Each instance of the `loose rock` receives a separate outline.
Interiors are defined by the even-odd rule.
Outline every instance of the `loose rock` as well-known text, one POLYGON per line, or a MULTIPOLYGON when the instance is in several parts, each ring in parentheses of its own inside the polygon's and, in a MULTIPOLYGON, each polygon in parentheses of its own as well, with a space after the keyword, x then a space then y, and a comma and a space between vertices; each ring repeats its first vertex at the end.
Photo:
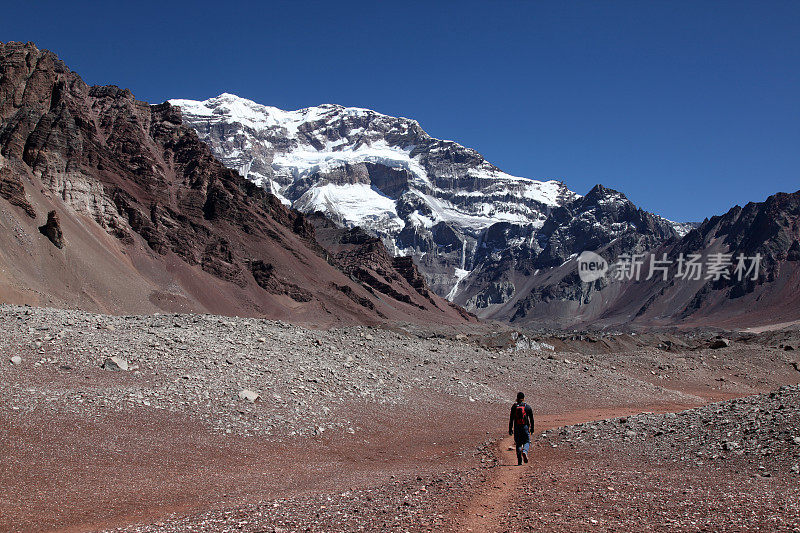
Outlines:
POLYGON ((247 389, 239 391, 238 395, 241 400, 245 400, 251 403, 254 403, 260 399, 260 395, 253 391, 247 389))
POLYGON ((103 369, 110 371, 125 371, 129 370, 129 366, 127 361, 119 357, 115 356, 114 357, 110 357, 105 360, 102 366, 103 369))
POLYGON ((731 345, 731 341, 728 339, 724 338, 720 338, 715 340, 708 346, 713 349, 718 349, 728 347, 731 345))

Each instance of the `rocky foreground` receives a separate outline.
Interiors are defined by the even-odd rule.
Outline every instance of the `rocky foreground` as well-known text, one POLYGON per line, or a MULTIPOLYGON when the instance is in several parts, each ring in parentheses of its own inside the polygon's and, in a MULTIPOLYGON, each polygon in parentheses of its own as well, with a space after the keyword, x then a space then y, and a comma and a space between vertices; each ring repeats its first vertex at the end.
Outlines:
POLYGON ((666 531, 800 531, 800 386, 783 386, 772 393, 747 397, 674 413, 658 414, 649 413, 565 427, 543 433, 536 444, 541 453, 534 470, 525 475, 516 508, 511 512, 510 531, 555 531, 574 530, 629 531, 648 525, 648 529, 666 531))
MULTIPOLYGON (((500 342, 509 332, 484 325, 467 333, 400 324, 391 329, 352 327, 318 330, 267 320, 189 314, 110 316, 75 311, 0 305, 0 530, 243 531, 422 531, 449 528, 470 511, 468 503, 485 488, 492 490, 504 465, 493 442, 504 435, 509 400, 518 389, 526 390, 544 436, 533 453, 536 460, 524 485, 525 511, 502 510, 495 525, 514 531, 538 523, 559 530, 589 527, 589 518, 612 525, 637 516, 658 525, 677 519, 674 501, 697 501, 681 493, 656 494, 673 502, 653 511, 646 488, 667 473, 687 469, 681 487, 713 475, 733 483, 727 494, 752 495, 754 513, 775 502, 773 525, 790 525, 795 508, 783 496, 796 480, 797 389, 751 400, 674 415, 642 415, 554 431, 557 426, 644 411, 680 411, 715 400, 764 392, 798 381, 793 336, 735 339, 717 349, 695 336, 682 345, 641 337, 582 336, 500 342), (603 497, 621 494, 638 505, 617 520, 599 512, 586 515, 587 482, 603 483, 603 497)), ((720 517, 722 507, 697 509, 701 516, 720 517)), ((756 524, 736 515, 736 524, 756 524)))
MULTIPOLYGON (((510 494, 510 510, 490 531, 630 531, 642 529, 658 531, 800 531, 800 437, 796 436, 800 421, 800 385, 765 394, 673 413, 638 415, 571 426, 543 432, 534 447, 532 468, 524 471, 520 488, 510 494)), ((476 452, 483 464, 479 467, 406 481, 395 480, 379 488, 274 500, 169 519, 145 526, 121 528, 115 531, 157 532, 161 531, 436 531, 458 527, 464 500, 473 495, 476 486, 494 483, 495 469, 516 467, 503 464, 491 453, 492 447, 484 444, 476 452)))
MULTIPOLYGON (((132 408, 192 413, 218 432, 285 438, 318 434, 328 431, 353 434, 358 428, 347 414, 348 404, 365 402, 391 406, 413 404, 419 392, 456 398, 467 403, 504 403, 519 388, 534 383, 541 392, 568 386, 576 393, 611 400, 618 397, 633 405, 653 400, 690 403, 698 398, 616 372, 616 366, 589 356, 556 356, 552 350, 487 349, 462 334, 450 334, 411 327, 394 331, 358 326, 319 331, 271 320, 181 314, 128 316, 111 316, 72 311, 2 305, 0 316, 5 331, 0 343, 5 363, 18 356, 19 364, 3 364, 2 395, 19 415, 51 405, 85 412, 99 408, 122 412, 132 408)), ((576 398, 562 398, 560 409, 577 405, 576 398)))

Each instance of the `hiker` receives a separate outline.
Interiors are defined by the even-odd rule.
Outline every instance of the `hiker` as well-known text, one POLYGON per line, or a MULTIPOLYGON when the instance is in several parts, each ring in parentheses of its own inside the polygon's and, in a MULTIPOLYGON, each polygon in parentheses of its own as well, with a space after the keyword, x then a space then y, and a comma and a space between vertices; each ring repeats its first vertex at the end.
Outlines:
POLYGON ((518 465, 522 465, 523 462, 528 463, 528 452, 531 441, 530 437, 534 429, 534 421, 532 408, 524 402, 524 392, 518 392, 516 401, 511 408, 509 423, 509 435, 514 435, 518 465))

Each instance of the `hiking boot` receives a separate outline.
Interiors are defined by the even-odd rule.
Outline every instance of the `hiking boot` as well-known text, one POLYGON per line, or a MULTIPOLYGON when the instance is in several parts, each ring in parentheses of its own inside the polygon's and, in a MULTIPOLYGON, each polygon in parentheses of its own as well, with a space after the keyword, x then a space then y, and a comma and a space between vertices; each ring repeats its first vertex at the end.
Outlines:
POLYGON ((528 463, 528 456, 527 452, 523 452, 522 455, 522 457, 525 463, 528 463))

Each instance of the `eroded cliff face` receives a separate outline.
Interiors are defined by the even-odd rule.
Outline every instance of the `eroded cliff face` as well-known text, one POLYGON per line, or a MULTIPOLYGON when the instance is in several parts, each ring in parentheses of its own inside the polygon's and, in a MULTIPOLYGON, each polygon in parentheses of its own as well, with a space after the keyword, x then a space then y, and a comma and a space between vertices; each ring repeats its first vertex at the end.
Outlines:
POLYGON ((29 217, 35 218, 36 214, 34 209, 30 204, 25 194, 24 185, 20 176, 25 173, 25 168, 18 165, 16 169, 13 166, 15 161, 6 159, 0 155, 0 196, 6 200, 12 205, 22 208, 29 217))
MULTIPOLYGON (((368 312, 330 284, 345 286, 360 298, 374 298, 368 290, 325 261, 325 251, 315 239, 314 229, 302 214, 283 205, 276 197, 221 164, 191 128, 183 126, 180 110, 167 103, 152 106, 136 100, 130 91, 113 86, 89 87, 54 55, 31 44, 9 43, 0 45, 0 196, 18 211, 4 211, 6 225, 28 231, 18 213, 34 220, 56 210, 62 223, 67 254, 88 254, 93 246, 83 246, 83 241, 100 238, 99 247, 123 255, 119 267, 131 272, 152 306, 175 306, 218 312, 256 314, 324 321, 407 318, 431 312, 443 320, 460 321, 462 316, 447 305, 412 306, 403 301, 381 300, 368 312), (94 228, 100 228, 107 237, 99 237, 94 228)), ((72 287, 79 294, 91 293, 99 307, 127 308, 122 296, 107 299, 120 301, 106 304, 102 293, 129 293, 111 285, 108 272, 85 281, 93 287, 72 287)), ((8 275, 9 293, 22 294, 33 278, 8 275)), ((68 304, 70 290, 60 290, 54 302, 68 304)), ((69 262, 53 259, 48 268, 70 269, 69 262)), ((46 298, 52 278, 42 288, 27 288, 46 298)), ((30 262, 38 259, 29 249, 30 262)), ((13 248, 19 258, 25 254, 13 248)))

